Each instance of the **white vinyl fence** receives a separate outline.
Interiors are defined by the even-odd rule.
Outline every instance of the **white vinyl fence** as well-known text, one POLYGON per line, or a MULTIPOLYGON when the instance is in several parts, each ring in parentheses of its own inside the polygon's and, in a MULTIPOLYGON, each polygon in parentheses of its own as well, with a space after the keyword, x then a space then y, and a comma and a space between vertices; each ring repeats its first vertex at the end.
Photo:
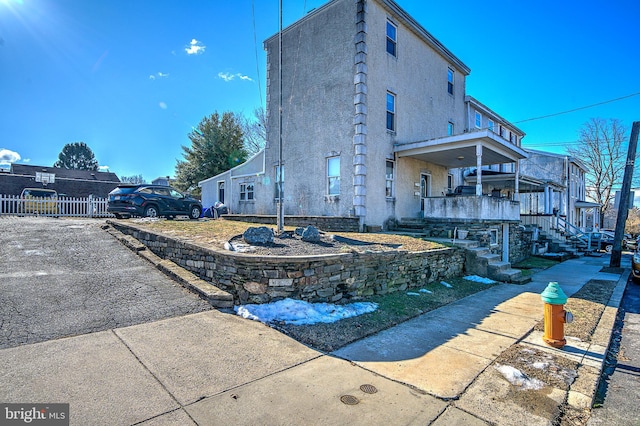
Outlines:
POLYGON ((0 194, 0 215, 38 216, 65 217, 113 217, 113 215, 107 212, 107 199, 94 197, 90 196, 85 198, 68 197, 48 198, 31 197, 27 198, 21 198, 20 196, 4 195, 0 194))

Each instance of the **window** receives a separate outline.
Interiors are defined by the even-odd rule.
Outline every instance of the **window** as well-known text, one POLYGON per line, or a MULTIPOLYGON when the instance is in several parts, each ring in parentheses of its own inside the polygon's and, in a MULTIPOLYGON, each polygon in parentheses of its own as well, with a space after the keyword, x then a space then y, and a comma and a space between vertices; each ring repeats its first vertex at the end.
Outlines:
POLYGON ((224 197, 225 187, 224 189, 225 183, 223 182, 218 182, 218 200, 220 203, 224 203, 224 197))
POLYGON ((394 162, 387 159, 386 164, 386 170, 385 174, 386 182, 386 197, 394 197, 394 162))
POLYGON ((452 193, 453 191, 453 176, 452 174, 448 174, 447 177, 447 191, 448 193, 452 193))
POLYGON ((254 199, 254 184, 252 183, 241 183, 240 186, 240 201, 253 201, 254 199))
POLYGON ((394 56, 397 56, 396 52, 397 42, 397 28, 394 24, 387 20, 386 31, 386 52, 394 56))
POLYGON ((454 133, 454 123, 452 122, 448 122, 447 130, 447 134, 448 136, 452 136, 454 133))
POLYGON ((502 125, 500 125, 499 128, 499 135, 502 137, 504 137, 504 129, 502 125))
POLYGON ((395 131, 395 95, 388 92, 387 94, 386 101, 387 116, 386 125, 387 130, 395 131))
POLYGON ((482 116, 480 112, 476 111, 475 112, 475 127, 479 129, 482 127, 482 116))
POLYGON ((494 121, 492 120, 488 120, 488 129, 493 132, 494 130, 494 121))
POLYGON ((329 195, 340 195, 340 157, 332 157, 327 159, 328 194, 329 195))
POLYGON ((280 167, 276 165, 275 170, 275 198, 279 200, 281 192, 282 189, 282 194, 284 197, 284 166, 282 166, 282 173, 280 173, 280 167))
POLYGON ((447 90, 449 94, 453 95, 454 83, 454 71, 450 68, 448 68, 447 80, 448 80, 447 86, 447 90))

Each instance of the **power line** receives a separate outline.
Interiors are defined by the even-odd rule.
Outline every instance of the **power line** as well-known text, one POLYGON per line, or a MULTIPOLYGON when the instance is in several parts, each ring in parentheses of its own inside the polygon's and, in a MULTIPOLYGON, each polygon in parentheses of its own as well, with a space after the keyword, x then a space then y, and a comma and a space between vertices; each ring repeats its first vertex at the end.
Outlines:
POLYGON ((537 120, 548 118, 569 113, 590 108, 602 105, 609 103, 615 102, 632 97, 640 95, 640 92, 636 92, 625 96, 604 101, 589 105, 576 108, 569 110, 564 111, 537 117, 526 119, 513 122, 515 124, 537 120))

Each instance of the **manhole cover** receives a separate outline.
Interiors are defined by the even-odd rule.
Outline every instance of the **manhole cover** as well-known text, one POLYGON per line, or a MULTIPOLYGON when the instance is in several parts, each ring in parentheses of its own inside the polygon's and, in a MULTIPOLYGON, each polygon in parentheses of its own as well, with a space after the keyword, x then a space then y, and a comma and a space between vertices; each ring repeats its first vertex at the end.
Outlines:
POLYGON ((344 395, 340 397, 341 402, 342 402, 347 405, 356 405, 359 403, 359 399, 357 397, 350 395, 344 395))
POLYGON ((378 391, 376 387, 370 384, 364 384, 360 386, 360 390, 364 392, 364 393, 371 394, 377 393, 377 391, 378 391))

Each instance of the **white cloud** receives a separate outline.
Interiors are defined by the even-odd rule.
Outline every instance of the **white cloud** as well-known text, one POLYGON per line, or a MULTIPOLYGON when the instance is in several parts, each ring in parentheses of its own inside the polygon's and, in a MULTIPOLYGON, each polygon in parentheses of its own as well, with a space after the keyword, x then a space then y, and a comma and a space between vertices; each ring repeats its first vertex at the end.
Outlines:
POLYGON ((239 73, 233 74, 225 72, 219 72, 217 76, 227 82, 234 80, 235 78, 239 78, 240 80, 249 81, 253 81, 249 76, 239 73))
POLYGON ((202 44, 203 43, 195 39, 192 39, 188 47, 185 48, 186 53, 190 55, 201 54, 205 52, 206 46, 202 44))
POLYGON ((0 165, 9 165, 18 161, 21 159, 21 156, 16 152, 6 149, 2 148, 1 150, 0 148, 0 165))
POLYGON ((150 81, 151 80, 155 80, 157 78, 166 78, 170 75, 167 73, 158 72, 155 74, 153 74, 149 76, 150 81))

